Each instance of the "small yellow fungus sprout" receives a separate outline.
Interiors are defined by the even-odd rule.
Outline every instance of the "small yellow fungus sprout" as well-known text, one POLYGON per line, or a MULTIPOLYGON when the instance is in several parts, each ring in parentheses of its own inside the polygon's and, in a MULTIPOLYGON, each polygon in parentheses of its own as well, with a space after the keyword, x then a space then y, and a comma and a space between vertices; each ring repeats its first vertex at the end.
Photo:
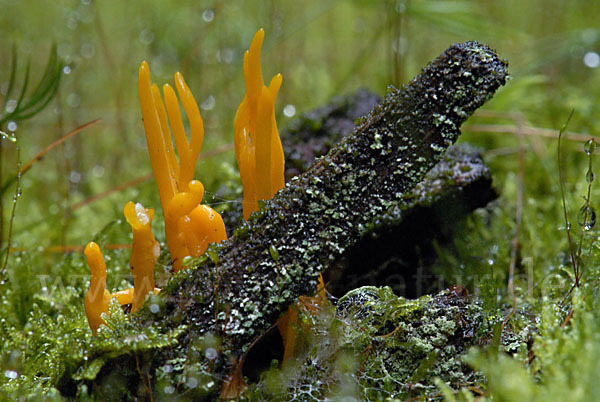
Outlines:
POLYGON ((234 139, 236 155, 243 187, 243 216, 246 221, 251 213, 258 210, 258 200, 270 200, 275 193, 284 186, 284 155, 276 124, 274 109, 275 100, 282 82, 282 75, 278 74, 273 77, 268 87, 264 85, 260 63, 260 54, 264 36, 264 30, 260 29, 255 35, 248 50, 244 54, 243 68, 246 86, 246 94, 238 108, 234 122, 234 139))
POLYGON ((190 255, 196 256, 202 254, 208 245, 202 246, 204 239, 208 239, 212 242, 226 240, 225 226, 220 215, 209 207, 200 205, 205 191, 202 183, 193 179, 196 162, 202 146, 204 133, 203 122, 196 101, 180 73, 176 73, 174 78, 176 89, 190 124, 190 139, 187 138, 181 117, 178 99, 172 87, 167 84, 163 85, 164 104, 157 84, 152 84, 148 63, 142 62, 139 71, 138 89, 149 153, 159 192, 162 207, 165 218, 165 233, 175 272, 181 269, 183 258, 190 255), (171 138, 171 130, 179 156, 178 163, 171 138), (209 227, 199 226, 203 222, 210 222, 209 227))
POLYGON ((84 252, 90 268, 91 274, 90 284, 84 301, 85 310, 89 325, 94 335, 96 334, 98 327, 105 322, 101 317, 101 313, 108 313, 109 302, 112 296, 106 288, 106 267, 104 258, 98 245, 94 242, 90 242, 85 247, 84 252))
POLYGON ((158 294, 161 290, 154 287, 154 266, 160 254, 160 247, 150 228, 154 213, 153 209, 147 209, 138 203, 128 202, 123 209, 127 221, 131 226, 133 234, 133 241, 130 265, 134 282, 134 287, 111 293, 106 288, 106 266, 104 258, 98 245, 94 241, 87 244, 84 250, 91 273, 90 285, 85 298, 85 309, 90 327, 95 335, 99 326, 104 323, 101 317, 102 313, 109 313, 108 309, 111 298, 116 298, 121 306, 132 304, 132 312, 137 311, 143 305, 146 295, 151 292, 158 294))
POLYGON ((136 311, 143 306, 146 295, 155 290, 154 273, 154 267, 157 260, 160 255, 160 247, 151 230, 151 225, 154 213, 154 210, 145 208, 139 203, 128 202, 124 208, 124 214, 127 221, 131 226, 133 235, 132 253, 130 259, 130 266, 134 282, 134 288, 132 298, 132 312, 136 311))

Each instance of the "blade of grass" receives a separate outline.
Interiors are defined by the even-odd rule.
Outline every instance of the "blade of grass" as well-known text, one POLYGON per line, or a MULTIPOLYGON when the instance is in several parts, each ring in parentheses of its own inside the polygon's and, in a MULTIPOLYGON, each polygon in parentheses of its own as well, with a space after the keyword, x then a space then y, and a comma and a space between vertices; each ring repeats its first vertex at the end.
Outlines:
POLYGON ((25 99, 25 94, 28 88, 30 68, 30 63, 28 62, 25 74, 24 83, 15 109, 9 113, 5 114, 0 120, 0 125, 9 119, 20 120, 26 119, 36 114, 47 106, 56 93, 58 89, 61 77, 62 64, 59 60, 57 55, 56 46, 54 45, 50 53, 43 76, 35 89, 32 93, 29 98, 25 99))
MULTIPOLYGON (((13 226, 15 215, 17 202, 21 194, 20 181, 21 174, 19 173, 16 178, 16 185, 15 190, 9 222, 7 241, 2 269, 0 271, 0 285, 4 284, 6 280, 7 267, 11 246, 13 226)), ((18 170, 20 170, 21 161, 20 160, 20 148, 17 142, 16 148, 17 166, 18 170)))
POLYGON ((559 131, 558 139, 557 152, 559 176, 559 180, 562 203, 565 223, 565 229, 567 233, 567 237, 568 239, 570 256, 574 272, 576 276, 576 285, 578 288, 579 285, 577 277, 577 267, 575 259, 574 249, 572 240, 570 232, 571 226, 569 221, 567 208, 564 187, 564 175, 562 163, 561 152, 561 140, 572 117, 574 112, 574 108, 570 113, 566 121, 563 125, 559 131))
MULTIPOLYGON (((3 116, 3 114, 6 109, 6 105, 9 99, 15 84, 17 65, 17 59, 16 46, 13 42, 12 50, 11 71, 10 73, 9 84, 5 97, 2 109, 2 113, 0 113, 0 116, 3 116)), ((0 125, 2 120, 0 119, 0 125)))

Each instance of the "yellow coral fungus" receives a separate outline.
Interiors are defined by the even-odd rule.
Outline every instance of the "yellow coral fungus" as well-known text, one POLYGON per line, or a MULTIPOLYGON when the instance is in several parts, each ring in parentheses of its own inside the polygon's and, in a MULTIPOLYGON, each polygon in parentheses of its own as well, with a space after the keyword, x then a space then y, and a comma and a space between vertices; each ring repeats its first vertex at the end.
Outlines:
POLYGON ((105 322, 101 317, 101 313, 108 313, 109 302, 112 296, 106 288, 106 267, 104 258, 98 245, 94 242, 90 242, 85 246, 84 253, 87 259, 91 274, 90 284, 84 301, 85 310, 89 325, 93 333, 96 334, 98 327, 105 322))
POLYGON ((151 225, 154 213, 153 209, 146 209, 139 203, 128 202, 124 208, 124 214, 127 221, 131 226, 133 235, 132 253, 130 259, 130 266, 134 282, 134 289, 132 299, 132 312, 136 311, 143 305, 145 297, 148 293, 153 292, 155 288, 154 281, 154 266, 160 254, 160 247, 151 230, 151 225))
POLYGON ((175 272, 180 269, 184 257, 204 252, 207 247, 198 247, 198 239, 210 238, 212 242, 226 239, 224 224, 219 214, 209 207, 199 206, 204 193, 202 183, 192 180, 196 162, 202 146, 204 133, 203 121, 194 98, 181 74, 176 72, 174 79, 176 89, 190 124, 190 138, 188 142, 180 112, 179 104, 175 90, 167 84, 163 87, 165 103, 163 103, 158 86, 152 84, 148 64, 144 62, 140 65, 138 88, 148 147, 165 218, 165 233, 175 272), (208 221, 199 217, 204 213, 212 225, 205 228, 195 225, 191 228, 181 221, 208 221), (171 139, 169 123, 179 156, 178 163, 171 139), (197 208, 202 212, 194 213, 195 218, 187 216, 197 208), (188 250, 188 245, 193 245, 194 251, 188 250), (215 233, 215 226, 219 228, 215 233))
POLYGON ((236 155, 244 192, 243 205, 243 215, 245 220, 249 219, 251 213, 258 210, 258 201, 271 199, 275 193, 284 186, 284 155, 276 124, 274 109, 275 100, 282 82, 282 77, 280 73, 273 77, 268 87, 264 85, 260 63, 260 54, 264 36, 264 30, 260 29, 255 35, 248 50, 245 52, 243 65, 246 88, 246 94, 238 108, 234 122, 234 139, 236 155))

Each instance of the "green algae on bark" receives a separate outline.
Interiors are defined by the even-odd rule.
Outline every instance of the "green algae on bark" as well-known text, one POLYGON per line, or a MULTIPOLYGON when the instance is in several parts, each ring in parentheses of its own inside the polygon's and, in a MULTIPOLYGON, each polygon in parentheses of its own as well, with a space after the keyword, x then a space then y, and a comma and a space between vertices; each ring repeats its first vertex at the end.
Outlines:
MULTIPOLYGON (((209 357, 199 352, 197 365, 214 378, 222 379, 235 368, 254 340, 268 329, 299 295, 314 293, 319 275, 364 233, 366 228, 398 203, 442 157, 447 147, 456 141, 461 123, 491 97, 507 78, 506 64, 487 46, 474 42, 453 45, 429 65, 415 78, 401 89, 391 88, 383 102, 368 114, 351 135, 347 137, 303 174, 293 179, 219 247, 213 247, 200 261, 197 267, 182 271, 175 275, 159 296, 164 304, 158 315, 145 308, 136 319, 151 321, 160 320, 165 327, 189 326, 180 340, 179 347, 166 354, 153 356, 153 368, 162 367, 168 359, 185 358, 194 339, 216 336, 221 343, 209 357)), ((116 359, 107 370, 117 370, 120 363, 116 359)))

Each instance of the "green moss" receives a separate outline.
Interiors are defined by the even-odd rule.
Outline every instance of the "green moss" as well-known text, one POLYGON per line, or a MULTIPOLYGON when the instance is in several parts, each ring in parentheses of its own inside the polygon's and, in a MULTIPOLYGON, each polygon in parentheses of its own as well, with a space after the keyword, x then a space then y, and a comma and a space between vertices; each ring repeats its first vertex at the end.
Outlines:
POLYGON ((300 307, 300 324, 298 330, 305 341, 304 351, 296 362, 284 370, 273 367, 263 377, 262 381, 249 390, 249 399, 276 399, 289 395, 300 400, 319 400, 332 397, 352 396, 360 400, 369 400, 421 398, 440 398, 436 379, 455 389, 471 384, 476 386, 485 378, 471 369, 463 360, 471 346, 487 344, 500 320, 488 318, 481 307, 456 290, 410 300, 394 295, 389 287, 369 287, 355 289, 339 299, 337 306, 317 310, 300 307))

